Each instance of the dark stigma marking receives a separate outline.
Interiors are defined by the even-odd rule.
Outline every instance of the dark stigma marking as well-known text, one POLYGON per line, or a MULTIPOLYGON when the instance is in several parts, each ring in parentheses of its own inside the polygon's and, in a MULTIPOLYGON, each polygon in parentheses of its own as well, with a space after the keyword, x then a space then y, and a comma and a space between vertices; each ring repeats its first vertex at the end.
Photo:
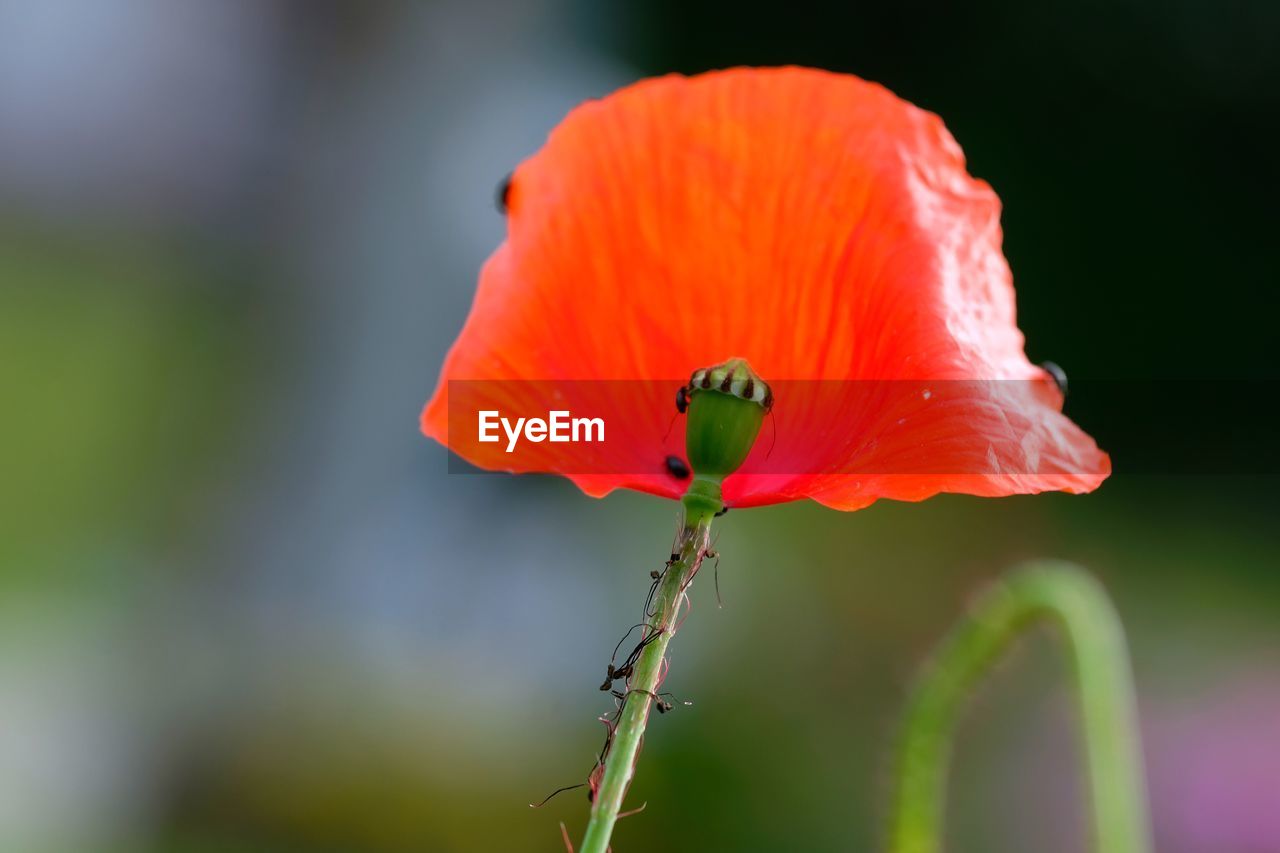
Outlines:
POLYGON ((679 480, 684 480, 690 477, 690 470, 686 463, 680 458, 673 455, 668 455, 665 460, 665 465, 668 472, 674 477, 679 480))
POLYGON ((1040 365, 1044 370, 1050 374, 1062 394, 1065 397, 1068 391, 1068 378, 1066 372, 1057 363, 1050 361, 1045 361, 1040 365))
POLYGON ((506 215, 509 211, 509 203, 513 177, 513 173, 508 173, 502 180, 495 189, 494 200, 495 205, 499 213, 506 215))

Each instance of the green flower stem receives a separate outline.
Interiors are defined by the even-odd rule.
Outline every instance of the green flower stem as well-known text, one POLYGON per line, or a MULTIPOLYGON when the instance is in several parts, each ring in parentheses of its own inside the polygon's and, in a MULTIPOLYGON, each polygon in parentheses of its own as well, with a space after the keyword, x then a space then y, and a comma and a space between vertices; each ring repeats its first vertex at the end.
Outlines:
POLYGON ((682 601, 689 582, 701 563, 708 545, 711 525, 717 505, 707 506, 686 499, 685 521, 678 540, 678 558, 670 564, 661 578, 653 606, 653 625, 662 631, 657 639, 647 644, 634 668, 634 673, 627 685, 628 691, 605 762, 604 773, 594 799, 589 823, 578 853, 605 853, 624 798, 630 784, 654 694, 659 690, 667 647, 678 625, 682 601))
POLYGON ((954 729, 964 698, 1009 645, 1027 626, 1043 620, 1056 624, 1066 638, 1078 695, 1084 751, 1084 772, 1091 808, 1094 849, 1100 853, 1147 853, 1151 848, 1146 794, 1131 672, 1122 625, 1104 589, 1089 573, 1069 563, 1035 562, 1003 579, 984 594, 942 644, 921 675, 909 703, 897 761, 889 837, 891 853, 938 853, 942 848, 941 833, 945 809, 945 780, 954 729))

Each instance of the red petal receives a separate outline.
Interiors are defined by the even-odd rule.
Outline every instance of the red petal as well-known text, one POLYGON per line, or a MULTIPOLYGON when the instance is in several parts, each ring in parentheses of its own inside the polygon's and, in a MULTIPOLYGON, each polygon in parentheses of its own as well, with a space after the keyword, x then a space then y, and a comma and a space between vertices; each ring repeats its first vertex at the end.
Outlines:
MULTIPOLYGON (((916 406, 900 424, 897 403, 865 412, 866 386, 855 382, 801 401, 777 391, 776 445, 764 463, 769 426, 746 469, 724 484, 729 505, 761 504, 810 497, 837 508, 855 509, 881 497, 917 500, 945 490, 987 495, 1095 488, 1109 473, 1109 459, 1060 412, 1061 398, 1027 360, 1015 321, 1012 279, 1000 248, 999 201, 990 187, 966 174, 961 151, 937 118, 856 77, 804 69, 748 69, 647 80, 575 109, 551 135, 544 148, 517 169, 510 190, 508 239, 485 264, 472 314, 446 361, 438 390, 422 415, 424 433, 448 440, 448 380, 500 380, 515 389, 523 379, 671 379, 666 396, 651 382, 630 396, 609 391, 574 403, 604 417, 613 433, 609 459, 583 466, 584 445, 541 445, 515 463, 495 445, 449 445, 482 467, 563 472, 593 496, 624 486, 676 498, 685 485, 661 471, 664 457, 682 445, 679 433, 663 442, 672 416, 674 390, 692 370, 740 355, 768 380, 929 380, 954 391, 951 405, 916 406), (1020 382, 945 384, 972 379, 1020 382)), ((496 384, 481 393, 471 385, 467 404, 511 402, 496 384)))

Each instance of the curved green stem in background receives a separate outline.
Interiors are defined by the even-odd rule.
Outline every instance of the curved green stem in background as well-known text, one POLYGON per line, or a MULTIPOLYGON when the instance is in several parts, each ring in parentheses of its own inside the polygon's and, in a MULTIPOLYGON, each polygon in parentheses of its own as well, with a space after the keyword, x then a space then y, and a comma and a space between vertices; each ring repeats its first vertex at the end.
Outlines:
POLYGON ((1012 641, 1030 625, 1042 620, 1056 624, 1064 634, 1070 653, 1080 709, 1085 771, 1091 808, 1094 849, 1100 853, 1146 853, 1151 849, 1145 785, 1130 665, 1122 625, 1104 589, 1090 574, 1071 564, 1047 561, 1030 564, 1006 577, 980 597, 963 620, 942 643, 923 672, 910 699, 895 769, 895 789, 889 832, 890 853, 939 853, 945 806, 945 785, 952 738, 962 701, 1012 641))
POLYGON ((604 763, 604 772, 594 798, 590 819, 579 853, 605 853, 624 798, 634 773, 634 768, 653 698, 660 688, 666 649, 678 626, 681 606, 687 587, 702 561, 709 543, 709 533, 714 513, 721 507, 718 499, 711 501, 686 498, 684 521, 675 551, 679 555, 667 568, 661 578, 654 600, 652 626, 661 633, 645 646, 634 668, 634 673, 627 683, 627 693, 604 763))

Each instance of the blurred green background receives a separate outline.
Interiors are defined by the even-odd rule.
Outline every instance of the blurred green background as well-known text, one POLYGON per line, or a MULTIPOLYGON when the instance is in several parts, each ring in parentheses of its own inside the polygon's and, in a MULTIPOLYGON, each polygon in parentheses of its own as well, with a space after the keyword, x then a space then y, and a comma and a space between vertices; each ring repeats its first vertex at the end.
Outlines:
MULTIPOLYGON (((1004 198, 1006 240, 1031 358, 1059 361, 1079 387, 1067 410, 1115 454, 1118 474, 1094 495, 881 504, 850 516, 803 504, 729 514, 720 526, 722 610, 706 584, 676 645, 668 686, 693 704, 654 720, 630 800, 648 811, 619 824, 617 850, 872 850, 878 843, 896 715, 914 667, 983 582, 1024 557, 1061 556, 1093 568, 1111 588, 1132 636, 1160 850, 1182 853, 1280 851, 1280 541, 1273 422, 1240 416, 1242 391, 1263 413, 1274 386, 1280 6, 1269 2, 884 4, 701 4, 659 0, 439 0, 435 2, 18 0, 0 3, 0 684, 0 852, 560 851, 558 820, 579 836, 588 806, 576 790, 533 812, 525 804, 583 777, 600 742, 600 672, 663 556, 675 507, 637 494, 592 501, 556 479, 448 476, 444 451, 416 434, 416 417, 466 311, 479 265, 503 235, 492 188, 575 103, 652 72, 794 62, 856 72, 943 116, 980 175, 1004 198)), ((1056 642, 1031 637, 973 702, 959 736, 949 831, 955 851, 1051 853, 1084 849, 1072 709, 1056 642)))

